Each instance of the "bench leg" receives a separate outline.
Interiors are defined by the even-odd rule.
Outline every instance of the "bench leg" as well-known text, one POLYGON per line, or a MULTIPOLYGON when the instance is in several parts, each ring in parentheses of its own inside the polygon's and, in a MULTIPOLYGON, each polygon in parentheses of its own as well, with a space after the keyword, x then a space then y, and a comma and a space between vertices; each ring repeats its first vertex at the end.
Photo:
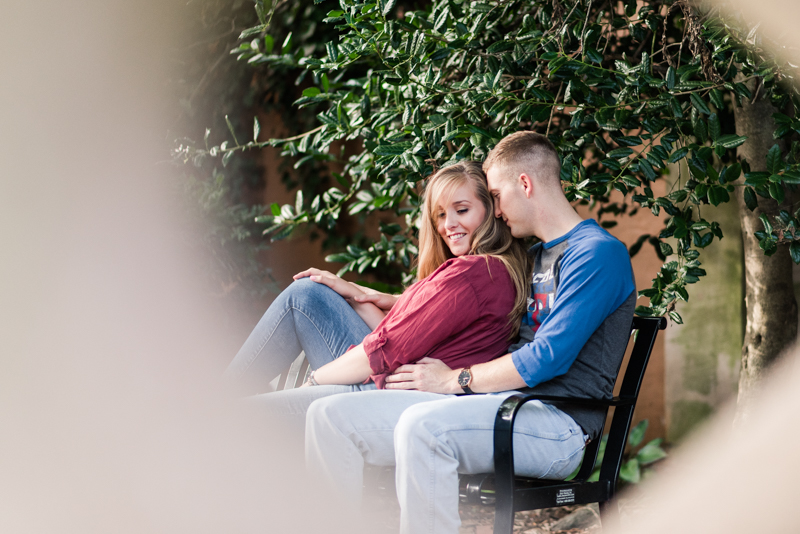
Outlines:
POLYGON ((513 534, 514 517, 513 504, 511 500, 505 499, 502 501, 498 500, 495 505, 494 534, 513 534))

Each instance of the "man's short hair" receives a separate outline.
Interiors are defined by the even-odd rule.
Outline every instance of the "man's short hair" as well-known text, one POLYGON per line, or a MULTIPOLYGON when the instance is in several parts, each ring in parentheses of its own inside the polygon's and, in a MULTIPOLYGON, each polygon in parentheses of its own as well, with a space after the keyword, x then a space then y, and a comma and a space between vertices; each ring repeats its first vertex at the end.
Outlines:
POLYGON ((483 169, 486 174, 494 166, 504 166, 518 174, 525 173, 534 178, 560 185, 560 174, 561 166, 557 151, 547 137, 532 131, 520 131, 504 137, 490 152, 483 164, 483 169))

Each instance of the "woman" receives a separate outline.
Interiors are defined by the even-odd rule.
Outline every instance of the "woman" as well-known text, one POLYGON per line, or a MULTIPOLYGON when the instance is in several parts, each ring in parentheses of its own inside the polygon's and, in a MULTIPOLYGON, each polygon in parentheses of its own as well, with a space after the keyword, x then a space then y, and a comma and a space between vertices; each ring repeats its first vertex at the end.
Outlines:
POLYGON ((352 385, 350 390, 383 387, 387 376, 401 365, 429 357, 441 359, 452 368, 489 360, 503 354, 516 332, 527 302, 529 267, 527 256, 520 242, 511 236, 507 226, 493 216, 492 200, 479 164, 472 162, 462 162, 438 171, 429 181, 426 189, 420 231, 418 281, 396 300, 347 282, 324 271, 310 269, 295 276, 296 281, 272 304, 227 370, 230 377, 262 386, 275 378, 303 349, 314 371, 309 384, 352 385))

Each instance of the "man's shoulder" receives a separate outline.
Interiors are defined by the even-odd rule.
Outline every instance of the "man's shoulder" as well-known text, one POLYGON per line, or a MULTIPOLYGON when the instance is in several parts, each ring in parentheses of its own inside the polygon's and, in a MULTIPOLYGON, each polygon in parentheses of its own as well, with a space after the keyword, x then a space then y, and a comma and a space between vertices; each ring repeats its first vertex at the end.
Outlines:
POLYGON ((576 228, 574 232, 565 242, 564 252, 572 255, 576 255, 588 259, 614 263, 619 261, 630 263, 630 257, 626 245, 597 224, 593 219, 587 219, 576 228))

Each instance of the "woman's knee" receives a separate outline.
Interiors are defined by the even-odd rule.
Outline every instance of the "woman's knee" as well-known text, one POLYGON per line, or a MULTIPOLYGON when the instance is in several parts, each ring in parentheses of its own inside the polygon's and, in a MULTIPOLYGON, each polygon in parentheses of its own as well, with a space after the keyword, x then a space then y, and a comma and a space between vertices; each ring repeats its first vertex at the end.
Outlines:
POLYGON ((322 284, 313 281, 308 277, 293 281, 281 294, 281 298, 285 299, 288 306, 300 309, 313 309, 318 306, 327 299, 336 298, 342 298, 338 294, 328 287, 322 284))

